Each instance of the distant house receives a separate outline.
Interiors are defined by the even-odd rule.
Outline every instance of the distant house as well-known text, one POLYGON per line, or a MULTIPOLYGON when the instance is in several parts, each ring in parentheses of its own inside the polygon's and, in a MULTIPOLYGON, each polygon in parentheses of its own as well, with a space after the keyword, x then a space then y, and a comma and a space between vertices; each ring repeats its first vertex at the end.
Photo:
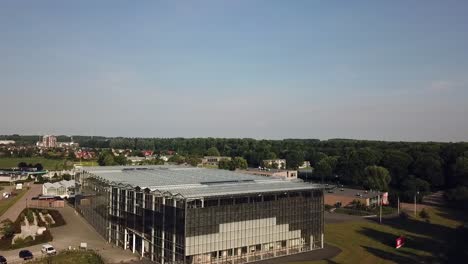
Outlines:
POLYGON ((150 150, 144 150, 140 153, 142 153, 142 155, 146 157, 153 156, 154 151, 150 150))
POLYGON ((206 157, 202 158, 202 165, 206 165, 217 166, 221 160, 231 160, 231 157, 223 156, 204 156, 206 157))
POLYGON ((80 150, 79 150, 74 153, 76 158, 79 159, 88 160, 96 158, 96 153, 92 151, 80 150))
POLYGON ((17 181, 27 180, 28 179, 28 175, 26 174, 19 173, 8 171, 0 171, 0 182, 4 182, 13 183, 17 181))
POLYGON ((43 184, 43 188, 42 193, 45 196, 59 196, 62 198, 67 198, 69 197, 75 193, 75 181, 73 180, 68 181, 64 180, 61 180, 63 181, 53 183, 49 183, 49 182, 43 184))
POLYGON ((4 169, 0 170, 0 182, 7 182, 12 183, 14 182, 27 180, 30 176, 34 178, 39 175, 43 175, 47 173, 47 171, 39 171, 38 172, 36 168, 15 168, 11 169, 4 169))
POLYGON ((15 141, 11 140, 0 140, 0 145, 14 145, 15 143, 15 141))
POLYGON ((249 168, 245 170, 237 170, 237 171, 242 173, 261 176, 281 178, 289 180, 297 179, 298 174, 296 170, 289 170, 269 169, 265 169, 249 168))
POLYGON ((57 142, 57 146, 63 148, 75 148, 79 147, 79 144, 72 141, 70 142, 57 142))
POLYGON ((263 160, 263 166, 269 168, 281 169, 285 169, 286 167, 286 160, 284 159, 270 159, 268 160, 263 160))
POLYGON ((43 176, 44 178, 48 178, 51 179, 55 176, 61 177, 66 174, 70 175, 73 178, 75 174, 75 170, 59 170, 55 171, 49 171, 45 174, 43 176))
POLYGON ((306 168, 312 167, 311 166, 311 165, 310 161, 304 161, 302 165, 298 167, 301 169, 306 168))

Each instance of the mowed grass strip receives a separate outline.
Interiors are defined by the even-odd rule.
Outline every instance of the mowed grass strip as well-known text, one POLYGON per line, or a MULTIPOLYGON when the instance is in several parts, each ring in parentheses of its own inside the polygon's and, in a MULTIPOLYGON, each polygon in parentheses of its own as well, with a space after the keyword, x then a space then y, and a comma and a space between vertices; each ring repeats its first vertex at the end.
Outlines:
POLYGON ((40 163, 43 165, 44 169, 51 170, 61 170, 72 167, 72 163, 64 159, 48 159, 41 157, 19 158, 12 158, 6 157, 8 158, 0 158, 0 168, 8 168, 17 167, 17 166, 20 162, 24 162, 28 164, 35 164, 40 163))
POLYGON ((75 165, 86 166, 98 166, 100 165, 96 162, 98 161, 93 161, 85 160, 87 161, 75 162, 74 163, 75 165))
POLYGON ((51 263, 64 264, 104 264, 104 262, 99 255, 92 251, 84 251, 78 250, 80 251, 63 251, 58 254, 54 256, 45 256, 40 259, 35 260, 27 263, 34 264, 47 264, 51 263))
POLYGON ((468 214, 463 212, 447 209, 427 209, 430 216, 428 220, 417 217, 411 217, 407 220, 398 218, 390 220, 385 218, 382 224, 372 221, 361 221, 330 224, 325 224, 325 242, 332 245, 339 247, 342 251, 339 255, 329 260, 292 262, 296 264, 343 263, 366 263, 370 264, 377 263, 431 263, 444 258, 443 254, 452 246, 451 243, 456 235, 456 228, 468 219, 468 214), (400 249, 395 248, 396 238, 402 235, 406 236, 406 244, 400 249))
POLYGON ((22 198, 27 191, 27 189, 22 189, 16 196, 5 199, 0 200, 0 216, 1 216, 13 205, 22 198))

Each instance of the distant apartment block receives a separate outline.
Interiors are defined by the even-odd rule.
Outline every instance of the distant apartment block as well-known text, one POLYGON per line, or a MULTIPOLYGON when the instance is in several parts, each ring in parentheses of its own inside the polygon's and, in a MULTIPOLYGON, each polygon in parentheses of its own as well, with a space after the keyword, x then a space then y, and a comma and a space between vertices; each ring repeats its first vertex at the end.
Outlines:
POLYGON ((202 165, 206 165, 217 166, 219 162, 219 161, 224 160, 231 160, 231 157, 223 156, 205 156, 202 160, 202 165))
POLYGON ((263 163, 264 167, 270 168, 281 169, 285 169, 286 167, 286 160, 284 159, 272 159, 268 160, 263 160, 263 163))
POLYGON ((281 178, 289 180, 296 179, 298 174, 296 170, 289 170, 269 169, 265 169, 249 168, 245 170, 237 170, 242 173, 261 176, 270 177, 281 178))
POLYGON ((55 136, 49 135, 44 135, 42 139, 42 141, 39 141, 35 144, 39 147, 48 148, 53 148, 57 147, 57 140, 55 136))

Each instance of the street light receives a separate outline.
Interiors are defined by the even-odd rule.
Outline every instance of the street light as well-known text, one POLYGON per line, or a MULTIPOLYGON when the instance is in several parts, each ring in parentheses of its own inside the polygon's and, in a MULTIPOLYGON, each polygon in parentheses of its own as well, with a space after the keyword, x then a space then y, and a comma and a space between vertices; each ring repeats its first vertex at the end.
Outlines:
POLYGON ((416 191, 415 195, 414 196, 414 213, 415 217, 417 213, 417 200, 416 198, 418 194, 419 196, 419 191, 416 191))

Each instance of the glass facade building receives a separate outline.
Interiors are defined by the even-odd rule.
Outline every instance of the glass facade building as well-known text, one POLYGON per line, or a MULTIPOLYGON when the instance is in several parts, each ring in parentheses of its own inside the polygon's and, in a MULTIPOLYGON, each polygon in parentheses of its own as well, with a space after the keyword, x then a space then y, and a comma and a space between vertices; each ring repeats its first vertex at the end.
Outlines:
POLYGON ((267 178, 228 171, 180 167, 148 166, 128 169, 120 167, 106 167, 90 168, 78 174, 77 180, 79 191, 76 200, 76 208, 108 242, 138 254, 157 263, 245 263, 323 248, 323 192, 320 186, 301 182, 267 178))

